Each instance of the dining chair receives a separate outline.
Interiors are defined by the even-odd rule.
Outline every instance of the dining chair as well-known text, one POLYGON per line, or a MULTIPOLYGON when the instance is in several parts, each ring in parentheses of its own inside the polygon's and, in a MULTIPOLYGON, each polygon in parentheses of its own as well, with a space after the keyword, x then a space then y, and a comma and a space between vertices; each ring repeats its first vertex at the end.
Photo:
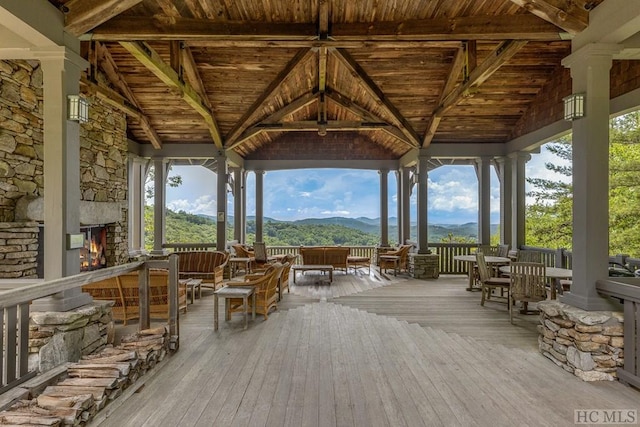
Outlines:
POLYGON ((511 283, 509 303, 509 313, 510 321, 513 325, 513 311, 516 300, 523 302, 523 310, 526 314, 528 302, 539 302, 547 299, 546 267, 543 263, 521 262, 512 262, 510 270, 510 279, 511 283))
POLYGON ((476 262, 480 284, 481 284, 481 306, 484 306, 485 300, 489 300, 494 289, 500 289, 500 298, 504 298, 505 291, 507 300, 503 302, 508 303, 510 292, 511 279, 502 277, 492 277, 490 270, 485 260, 485 256, 483 252, 478 251, 476 254, 476 262))
POLYGON ((270 264, 267 253, 266 244, 263 242, 255 242, 253 246, 254 250, 255 264, 255 269, 261 270, 265 269, 270 264))
POLYGON ((542 253, 540 251, 530 250, 519 250, 517 254, 516 262, 543 263, 542 257, 542 253))

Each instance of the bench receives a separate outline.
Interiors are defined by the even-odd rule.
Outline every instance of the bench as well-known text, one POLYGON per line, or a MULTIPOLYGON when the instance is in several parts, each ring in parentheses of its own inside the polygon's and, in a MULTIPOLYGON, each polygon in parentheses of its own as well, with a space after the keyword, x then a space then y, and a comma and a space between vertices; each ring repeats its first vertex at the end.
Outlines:
POLYGON ((336 269, 343 269, 346 273, 348 265, 348 257, 350 253, 350 248, 348 247, 334 246, 324 246, 322 247, 300 247, 300 252, 302 259, 302 265, 329 265, 336 269))
POLYGON ((218 251, 193 251, 189 252, 179 252, 178 266, 179 276, 180 279, 202 279, 201 286, 216 289, 222 286, 224 278, 224 271, 229 259, 229 253, 218 251))
MULTIPOLYGON (((115 301, 112 310, 114 320, 122 321, 126 325, 129 320, 138 319, 140 310, 139 295, 139 281, 137 272, 133 272, 85 285, 81 289, 92 296, 94 300, 100 300, 115 301)), ((149 310, 151 319, 168 319, 169 315, 168 280, 169 276, 167 270, 149 270, 149 310)), ((187 295, 186 286, 182 285, 178 287, 178 307, 186 313, 187 295)))

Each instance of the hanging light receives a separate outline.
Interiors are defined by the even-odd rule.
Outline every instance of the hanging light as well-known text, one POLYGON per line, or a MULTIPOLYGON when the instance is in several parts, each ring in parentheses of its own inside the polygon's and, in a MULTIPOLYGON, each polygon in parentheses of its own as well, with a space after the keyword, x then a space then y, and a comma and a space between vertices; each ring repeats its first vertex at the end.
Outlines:
POLYGON ((82 123, 87 123, 89 119, 89 105, 86 99, 79 95, 68 95, 68 114, 67 116, 68 120, 75 121, 82 123))
POLYGON ((572 94, 564 98, 563 97, 564 105, 564 119, 567 121, 572 121, 581 118, 585 116, 585 103, 586 93, 578 93, 576 94, 572 94))

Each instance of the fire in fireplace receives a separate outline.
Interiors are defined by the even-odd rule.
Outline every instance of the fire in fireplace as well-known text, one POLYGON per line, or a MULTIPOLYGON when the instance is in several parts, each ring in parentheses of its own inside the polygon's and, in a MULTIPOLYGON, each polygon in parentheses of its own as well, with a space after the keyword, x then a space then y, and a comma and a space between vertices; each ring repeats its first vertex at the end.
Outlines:
POLYGON ((104 225, 97 225, 95 226, 81 227, 81 231, 84 235, 84 247, 80 249, 80 271, 90 271, 107 267, 106 257, 107 229, 104 225))

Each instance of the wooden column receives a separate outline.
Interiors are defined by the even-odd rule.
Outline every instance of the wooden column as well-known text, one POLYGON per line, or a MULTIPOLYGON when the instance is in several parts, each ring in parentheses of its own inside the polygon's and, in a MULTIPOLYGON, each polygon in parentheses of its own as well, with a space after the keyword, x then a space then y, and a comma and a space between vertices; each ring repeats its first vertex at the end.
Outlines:
POLYGON ((247 193, 247 177, 248 171, 242 169, 241 175, 242 185, 241 196, 242 214, 240 220, 240 243, 246 243, 246 231, 247 209, 246 197, 247 193))
POLYGON ((220 251, 224 251, 226 247, 227 236, 226 235, 227 213, 227 174, 228 170, 227 165, 227 157, 221 149, 216 157, 217 191, 217 211, 216 248, 220 251))
POLYGON ((512 196, 511 202, 512 222, 511 235, 512 233, 512 249, 516 249, 525 244, 525 218, 526 198, 525 185, 526 181, 525 166, 527 161, 531 158, 530 154, 522 152, 509 154, 508 156, 511 160, 512 170, 512 176, 511 180, 512 188, 511 192, 512 196))
POLYGON ((417 172, 418 176, 417 191, 417 203, 418 207, 417 220, 417 229, 418 253, 423 254, 429 253, 428 244, 428 162, 430 157, 427 155, 422 153, 422 149, 418 159, 418 165, 417 172))
POLYGON ((162 246, 165 242, 165 231, 166 223, 165 219, 166 211, 166 184, 169 166, 168 160, 162 158, 153 158, 154 172, 154 242, 153 249, 151 253, 155 255, 164 255, 165 252, 162 246))
POLYGON ((129 208, 128 223, 129 230, 128 233, 128 244, 129 254, 133 256, 139 255, 144 252, 144 213, 145 185, 149 162, 145 159, 135 156, 130 153, 128 162, 129 166, 128 175, 128 181, 129 197, 128 204, 129 208))
POLYGON ((596 290, 596 280, 608 278, 608 183, 610 70, 612 63, 612 56, 620 50, 620 46, 616 45, 592 43, 586 45, 563 60, 563 65, 571 69, 573 93, 586 93, 585 117, 573 121, 572 127, 573 131, 573 241, 572 258, 573 280, 571 292, 562 297, 562 302, 587 310, 610 310, 614 307, 608 299, 600 297, 596 290))
POLYGON ((243 218, 245 214, 243 210, 243 195, 244 189, 243 180, 244 172, 242 168, 232 168, 232 171, 234 179, 233 183, 234 189, 233 188, 234 204, 234 234, 233 238, 239 242, 242 242, 243 232, 242 233, 243 218))
POLYGON ((260 170, 255 170, 256 182, 256 217, 255 221, 256 225, 255 230, 255 241, 259 242, 263 242, 263 198, 264 194, 263 185, 264 171, 260 170))
POLYGON ((500 157, 494 160, 500 187, 500 243, 510 245, 513 249, 514 245, 512 239, 512 205, 511 201, 512 197, 512 167, 511 158, 507 157, 500 157))
POLYGON ((385 247, 389 246, 388 237, 388 170, 379 170, 380 180, 380 218, 381 236, 380 243, 381 247, 385 247))
POLYGON ((490 228, 490 159, 487 157, 482 157, 477 160, 475 166, 476 175, 478 180, 478 242, 483 245, 489 245, 491 237, 490 228))
POLYGON ((401 218, 401 224, 399 224, 400 234, 400 240, 401 244, 407 243, 406 241, 411 239, 411 207, 410 203, 411 193, 411 169, 406 167, 401 169, 399 176, 400 183, 399 188, 399 193, 401 198, 399 218, 401 218))

